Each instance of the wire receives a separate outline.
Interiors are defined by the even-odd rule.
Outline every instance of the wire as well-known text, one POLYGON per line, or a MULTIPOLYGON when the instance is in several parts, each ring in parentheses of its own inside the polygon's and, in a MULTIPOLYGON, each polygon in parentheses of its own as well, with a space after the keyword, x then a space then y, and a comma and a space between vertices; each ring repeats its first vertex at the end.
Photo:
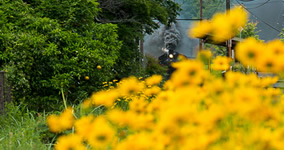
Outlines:
POLYGON ((263 20, 254 14, 240 3, 238 0, 236 0, 239 5, 240 5, 245 9, 257 19, 259 20, 271 28, 278 32, 282 32, 276 28, 263 20))
MULTIPOLYGON (((263 4, 263 2, 255 2, 251 3, 249 2, 245 2, 243 3, 247 6, 250 5, 250 6, 254 5, 263 4)), ((270 3, 276 3, 283 2, 283 0, 274 0, 272 1, 268 2, 270 3)))
POLYGON ((250 8, 247 9, 253 9, 258 8, 268 3, 270 0, 267 0, 267 1, 263 3, 258 6, 250 8))

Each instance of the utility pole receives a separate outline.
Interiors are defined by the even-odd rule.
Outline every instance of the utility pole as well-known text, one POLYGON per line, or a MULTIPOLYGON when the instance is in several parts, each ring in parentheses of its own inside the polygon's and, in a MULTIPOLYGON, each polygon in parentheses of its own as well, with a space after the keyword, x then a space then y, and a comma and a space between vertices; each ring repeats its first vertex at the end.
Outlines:
MULTIPOLYGON (((200 0, 200 23, 202 20, 202 0, 200 0)), ((199 46, 199 51, 203 50, 202 49, 202 43, 203 41, 200 37, 199 46)))
MULTIPOLYGON (((230 59, 232 55, 231 56, 232 48, 231 50, 232 46, 232 42, 230 38, 227 42, 227 55, 230 59)), ((229 12, 230 8, 230 0, 226 0, 226 8, 227 14, 229 12)))

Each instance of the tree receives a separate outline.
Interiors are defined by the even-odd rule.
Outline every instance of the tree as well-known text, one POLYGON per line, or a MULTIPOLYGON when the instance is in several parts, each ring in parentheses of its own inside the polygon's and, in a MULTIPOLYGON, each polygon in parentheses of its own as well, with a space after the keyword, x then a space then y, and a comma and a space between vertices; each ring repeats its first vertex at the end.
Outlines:
POLYGON ((98 88, 101 82, 114 78, 114 73, 112 70, 117 60, 121 43, 118 39, 117 30, 117 26, 112 24, 103 24, 94 22, 94 17, 99 13, 98 3, 94 0, 39 0, 35 1, 8 0, 0 2, 0 12, 1 16, 0 29, 0 46, 1 58, 0 56, 1 69, 8 70, 8 78, 13 87, 13 95, 16 100, 27 105, 29 109, 38 111, 58 109, 58 103, 62 104, 61 97, 63 94, 69 101, 74 102, 82 99, 86 97, 98 88), (102 69, 97 69, 98 65, 102 66, 102 69), (89 76, 89 80, 85 80, 85 76, 89 76))
POLYGON ((282 30, 279 35, 281 41, 284 41, 284 28, 282 28, 282 30))
POLYGON ((118 26, 118 30, 119 40, 123 41, 123 45, 119 52, 119 58, 115 65, 114 69, 117 73, 117 77, 120 78, 131 75, 136 74, 140 71, 141 65, 141 54, 138 50, 139 40, 143 38, 146 33, 149 34, 159 27, 159 22, 168 25, 174 21, 180 9, 179 5, 172 0, 108 0, 97 0, 100 4, 101 12, 95 19, 98 23, 113 23, 118 26))
POLYGON ((248 22, 244 27, 244 28, 240 30, 240 32, 235 36, 243 39, 250 37, 254 37, 255 39, 260 40, 259 37, 260 36, 256 34, 260 32, 261 31, 257 30, 257 22, 248 22))
MULTIPOLYGON (((206 19, 212 18, 212 17, 216 12, 225 11, 225 1, 223 0, 202 0, 202 14, 203 18, 208 18, 206 19)), ((182 8, 184 13, 182 15, 183 18, 190 18, 195 19, 200 18, 200 0, 179 0, 179 1, 181 4, 181 8, 182 8)))

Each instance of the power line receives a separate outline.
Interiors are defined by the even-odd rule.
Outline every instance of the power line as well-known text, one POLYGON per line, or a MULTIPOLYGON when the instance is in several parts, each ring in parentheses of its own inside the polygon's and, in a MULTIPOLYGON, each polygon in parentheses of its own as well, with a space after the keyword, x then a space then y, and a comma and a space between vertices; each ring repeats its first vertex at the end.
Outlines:
MULTIPOLYGON (((245 2, 243 3, 247 6, 248 5, 254 5, 263 4, 263 2, 255 2, 251 3, 249 2, 245 2)), ((273 0, 275 1, 270 1, 267 3, 279 3, 280 1, 280 3, 284 1, 282 0, 273 0)))
POLYGON ((240 3, 238 0, 236 0, 239 5, 240 5, 245 9, 251 14, 254 16, 255 16, 255 18, 259 20, 265 24, 273 29, 278 32, 282 32, 276 28, 263 20, 254 14, 240 3))
POLYGON ((267 0, 267 1, 263 3, 258 6, 250 8, 247 9, 253 9, 258 8, 268 3, 270 0, 267 0))
POLYGON ((204 19, 206 18, 200 19, 192 19, 188 18, 190 19, 184 18, 179 18, 181 19, 176 19, 174 20, 179 20, 192 21, 199 21, 204 19))

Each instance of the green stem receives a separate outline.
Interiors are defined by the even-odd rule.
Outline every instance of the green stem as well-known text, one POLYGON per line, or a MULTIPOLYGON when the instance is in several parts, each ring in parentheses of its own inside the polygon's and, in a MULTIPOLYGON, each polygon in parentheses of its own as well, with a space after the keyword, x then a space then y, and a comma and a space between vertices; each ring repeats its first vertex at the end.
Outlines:
POLYGON ((66 100, 64 95, 63 88, 61 88, 61 92, 63 101, 64 103, 65 109, 67 109, 67 107, 66 100))

